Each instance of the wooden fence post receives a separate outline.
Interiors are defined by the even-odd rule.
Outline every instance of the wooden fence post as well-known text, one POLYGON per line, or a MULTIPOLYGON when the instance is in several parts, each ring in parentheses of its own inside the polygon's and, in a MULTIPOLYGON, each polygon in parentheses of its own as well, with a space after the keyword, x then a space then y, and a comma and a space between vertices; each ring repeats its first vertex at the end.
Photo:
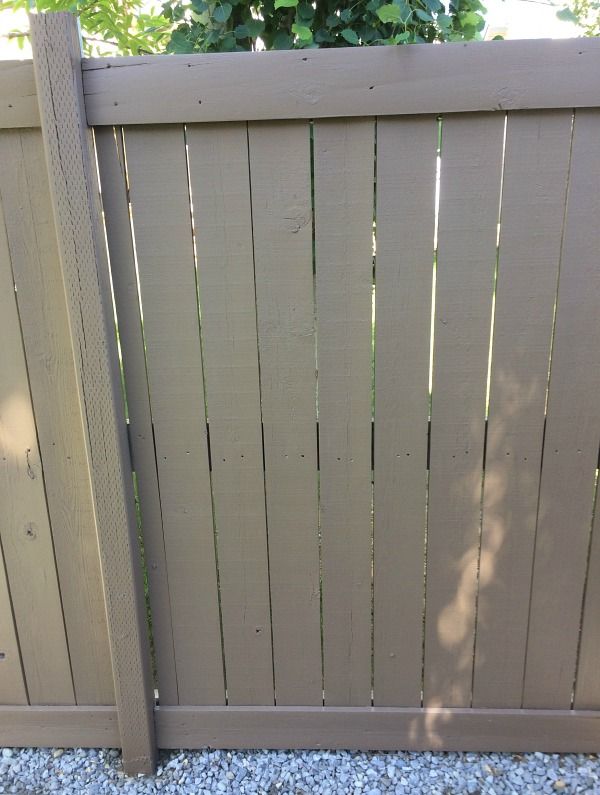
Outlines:
POLYGON ((132 486, 119 381, 106 258, 100 218, 91 133, 86 121, 82 90, 80 38, 75 19, 69 14, 30 15, 33 57, 42 130, 72 341, 78 374, 82 410, 84 414, 106 604, 116 699, 125 773, 152 773, 155 763, 153 699, 132 486))

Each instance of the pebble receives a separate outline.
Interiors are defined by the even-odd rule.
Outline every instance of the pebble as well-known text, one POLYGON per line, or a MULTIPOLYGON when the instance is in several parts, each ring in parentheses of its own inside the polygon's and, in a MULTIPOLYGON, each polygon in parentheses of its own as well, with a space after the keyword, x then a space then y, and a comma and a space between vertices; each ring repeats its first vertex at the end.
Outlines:
POLYGON ((259 751, 183 751, 161 753, 157 775, 151 778, 123 776, 119 752, 113 749, 19 749, 3 748, 0 755, 0 793, 23 793, 73 795, 247 795, 384 795, 527 795, 567 795, 578 793, 600 795, 600 762, 597 755, 556 754, 390 753, 259 751))

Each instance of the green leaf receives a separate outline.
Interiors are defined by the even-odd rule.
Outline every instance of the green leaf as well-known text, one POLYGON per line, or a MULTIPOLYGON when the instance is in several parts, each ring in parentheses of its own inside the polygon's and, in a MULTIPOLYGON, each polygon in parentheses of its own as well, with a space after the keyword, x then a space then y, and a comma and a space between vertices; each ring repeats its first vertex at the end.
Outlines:
POLYGON ((577 24, 579 22, 578 18, 571 9, 566 7, 556 12, 556 17, 562 21, 571 22, 577 24))
POLYGON ((471 11, 463 15, 460 19, 461 24, 464 26, 470 26, 477 27, 483 19, 477 12, 471 11))
POLYGON ((350 28, 346 28, 341 31, 341 35, 345 40, 351 44, 355 45, 359 45, 359 39, 355 31, 350 28))
POLYGON ((229 2, 225 2, 215 7, 214 11, 212 13, 212 18, 216 21, 222 23, 227 21, 231 15, 232 11, 232 6, 229 2))
POLYGON ((341 32, 344 39, 350 44, 359 44, 358 36, 356 35, 356 31, 352 30, 352 28, 345 28, 341 32))
POLYGON ((416 10, 415 8, 415 13, 419 19, 420 19, 424 22, 428 23, 432 23, 433 19, 430 14, 419 8, 417 8, 416 10))
POLYGON ((301 42, 308 42, 312 41, 313 35, 311 30, 307 27, 298 23, 294 23, 291 28, 293 33, 299 38, 301 42))
POLYGON ((386 4, 377 9, 377 15, 383 23, 400 22, 401 18, 400 9, 398 5, 394 4, 386 4))
POLYGON ((335 14, 332 14, 326 17, 326 23, 327 27, 332 28, 336 27, 342 22, 339 16, 335 14))
POLYGON ((291 49, 293 45, 293 38, 284 31, 278 31, 274 37, 273 42, 273 49, 282 50, 291 49))
POLYGON ((171 36, 167 49, 170 52, 180 54, 185 54, 192 53, 194 50, 193 43, 186 38, 185 34, 179 31, 174 31, 171 36))
POLYGON ((315 14, 315 10, 312 5, 306 2, 301 2, 297 8, 297 13, 299 18, 306 21, 312 20, 315 14))
POLYGON ((408 31, 404 31, 404 32, 397 34, 393 37, 395 44, 400 44, 409 41, 411 37, 411 33, 408 31))
POLYGON ((298 4, 299 0, 275 0, 274 9, 283 8, 296 7, 298 4))
POLYGON ((342 22, 349 22, 352 17, 352 9, 345 8, 340 14, 340 18, 342 22))
POLYGON ((199 14, 201 14, 208 10, 208 3, 203 0, 192 0, 192 6, 193 10, 199 14))

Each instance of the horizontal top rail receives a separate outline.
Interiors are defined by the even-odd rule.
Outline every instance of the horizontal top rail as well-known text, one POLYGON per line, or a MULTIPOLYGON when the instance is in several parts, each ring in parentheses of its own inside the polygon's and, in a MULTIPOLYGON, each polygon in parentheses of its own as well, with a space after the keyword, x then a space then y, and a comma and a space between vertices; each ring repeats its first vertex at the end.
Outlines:
POLYGON ((379 47, 136 57, 96 58, 83 61, 84 88, 88 122, 93 125, 236 121, 459 112, 553 108, 592 107, 600 105, 600 39, 506 41, 379 47))
POLYGON ((39 127, 40 123, 33 65, 31 60, 11 61, 0 61, 0 128, 39 127))
MULTIPOLYGON (((87 122, 94 125, 236 121, 271 119, 299 119, 375 115, 401 115, 504 110, 592 107, 600 106, 600 39, 498 41, 424 45, 188 55, 89 58, 82 61, 87 122)), ((0 61, 0 128, 40 126, 32 61, 0 61)))

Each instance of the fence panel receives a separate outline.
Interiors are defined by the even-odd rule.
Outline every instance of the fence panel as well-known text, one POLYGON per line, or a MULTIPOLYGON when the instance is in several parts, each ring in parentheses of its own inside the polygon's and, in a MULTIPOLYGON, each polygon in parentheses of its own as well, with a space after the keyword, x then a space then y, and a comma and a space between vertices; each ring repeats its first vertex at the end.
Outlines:
POLYGON ((80 75, 76 36, 69 16, 40 16, 32 23, 35 64, 0 66, 0 268, 2 313, 0 583, 0 743, 122 745, 128 772, 150 771, 154 762, 153 720, 159 747, 316 747, 386 749, 595 751, 600 739, 597 477, 600 434, 599 119, 597 87, 600 42, 499 42, 462 45, 86 60, 80 75), (153 701, 140 585, 147 574, 159 702, 153 701), (105 262, 93 153, 83 110, 94 129, 110 265, 105 262), (146 572, 137 560, 136 528, 142 534, 146 572), (133 482, 139 498, 141 529, 134 522, 133 482), (128 428, 118 385, 121 363, 128 428), (113 332, 112 294, 122 361, 113 332))

